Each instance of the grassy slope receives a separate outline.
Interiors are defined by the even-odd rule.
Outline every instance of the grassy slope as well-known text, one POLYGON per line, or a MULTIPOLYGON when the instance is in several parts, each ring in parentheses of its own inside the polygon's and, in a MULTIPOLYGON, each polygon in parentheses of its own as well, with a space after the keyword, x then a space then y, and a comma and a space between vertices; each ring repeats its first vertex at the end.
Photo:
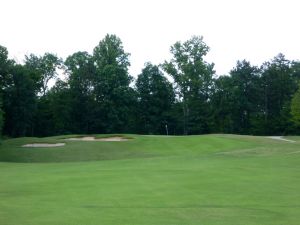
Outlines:
MULTIPOLYGON (((291 143, 258 137, 223 135, 209 135, 205 136, 174 137, 135 136, 133 141, 114 143, 90 142, 68 142, 65 147, 57 148, 26 149, 18 147, 23 144, 37 141, 29 138, 6 140, 0 148, 0 161, 35 162, 37 163, 0 163, 0 225, 7 225, 91 225, 97 224, 148 225, 152 224, 173 225, 191 225, 195 224, 214 225, 262 225, 298 225, 300 220, 300 151, 300 142, 291 143)), ((37 139, 38 141, 56 142, 55 138, 37 139)))

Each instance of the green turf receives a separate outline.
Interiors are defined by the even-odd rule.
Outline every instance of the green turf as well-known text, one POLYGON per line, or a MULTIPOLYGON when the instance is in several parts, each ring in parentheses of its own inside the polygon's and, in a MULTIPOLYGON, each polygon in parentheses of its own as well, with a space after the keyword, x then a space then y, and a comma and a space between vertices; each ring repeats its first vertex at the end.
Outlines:
POLYGON ((125 225, 236 225, 300 225, 300 137, 290 137, 295 143, 281 141, 260 137, 225 135, 211 135, 180 137, 148 136, 128 135, 133 139, 126 142, 93 142, 67 141, 59 137, 42 139, 30 138, 11 139, 3 141, 0 147, 0 205, 0 225, 6 225, 125 225), (66 146, 55 148, 22 148, 21 145, 34 142, 66 142, 66 146))

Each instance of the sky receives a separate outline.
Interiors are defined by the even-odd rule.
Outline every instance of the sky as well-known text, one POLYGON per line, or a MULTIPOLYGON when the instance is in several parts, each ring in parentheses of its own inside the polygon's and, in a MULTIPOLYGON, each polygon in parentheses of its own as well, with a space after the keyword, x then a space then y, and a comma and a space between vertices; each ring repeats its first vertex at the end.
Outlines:
POLYGON ((0 44, 8 49, 10 57, 21 63, 25 55, 32 53, 40 56, 46 52, 56 53, 60 57, 65 58, 75 52, 80 51, 87 51, 92 54, 93 49, 106 34, 115 34, 121 38, 125 51, 131 54, 130 59, 131 64, 130 71, 131 75, 136 76, 141 72, 145 62, 151 62, 155 64, 161 63, 171 58, 170 47, 177 41, 186 41, 193 35, 204 36, 204 42, 211 48, 205 60, 215 63, 215 70, 218 75, 227 74, 236 65, 236 61, 245 59, 250 61, 253 65, 259 65, 271 59, 279 53, 284 53, 289 60, 300 60, 300 33, 299 29, 300 15, 299 11, 300 5, 300 0, 146 0, 18 0, 0 0, 0 44))

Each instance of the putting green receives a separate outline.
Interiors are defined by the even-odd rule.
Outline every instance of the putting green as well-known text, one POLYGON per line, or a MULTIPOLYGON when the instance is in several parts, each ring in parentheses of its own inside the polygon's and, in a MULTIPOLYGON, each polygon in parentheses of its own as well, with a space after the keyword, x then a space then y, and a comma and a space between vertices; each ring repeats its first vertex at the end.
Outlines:
POLYGON ((47 138, 23 138, 4 140, 0 147, 0 225, 99 225, 121 224, 126 225, 200 225, 298 225, 300 220, 300 137, 284 137, 297 142, 288 142, 261 137, 229 135, 211 135, 180 137, 124 135, 132 140, 124 142, 105 142, 65 141, 73 135, 47 138), (57 148, 21 148, 23 144, 38 143, 52 143, 65 142, 67 145, 57 148))

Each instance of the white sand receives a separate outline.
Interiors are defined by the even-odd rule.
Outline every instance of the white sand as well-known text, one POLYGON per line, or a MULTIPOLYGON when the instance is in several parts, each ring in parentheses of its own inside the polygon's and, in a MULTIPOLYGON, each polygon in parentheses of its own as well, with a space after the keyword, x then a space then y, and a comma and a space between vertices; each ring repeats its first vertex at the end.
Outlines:
POLYGON ((276 140, 284 141, 288 142, 292 142, 293 143, 297 141, 295 141, 286 139, 281 136, 270 136, 266 138, 270 138, 276 140))
POLYGON ((68 138, 64 140, 78 141, 76 140, 85 141, 95 141, 95 137, 91 137, 87 136, 89 137, 85 137, 73 138, 68 138))
POLYGON ((60 147, 65 145, 65 143, 57 143, 53 144, 45 143, 34 143, 30 144, 26 144, 21 147, 60 147))
POLYGON ((97 141, 127 141, 128 139, 121 137, 110 137, 106 138, 94 139, 97 141))
POLYGON ((121 137, 113 137, 101 138, 97 138, 90 136, 85 136, 87 137, 71 138, 66 139, 64 140, 79 141, 97 141, 110 142, 127 141, 128 139, 121 137))

